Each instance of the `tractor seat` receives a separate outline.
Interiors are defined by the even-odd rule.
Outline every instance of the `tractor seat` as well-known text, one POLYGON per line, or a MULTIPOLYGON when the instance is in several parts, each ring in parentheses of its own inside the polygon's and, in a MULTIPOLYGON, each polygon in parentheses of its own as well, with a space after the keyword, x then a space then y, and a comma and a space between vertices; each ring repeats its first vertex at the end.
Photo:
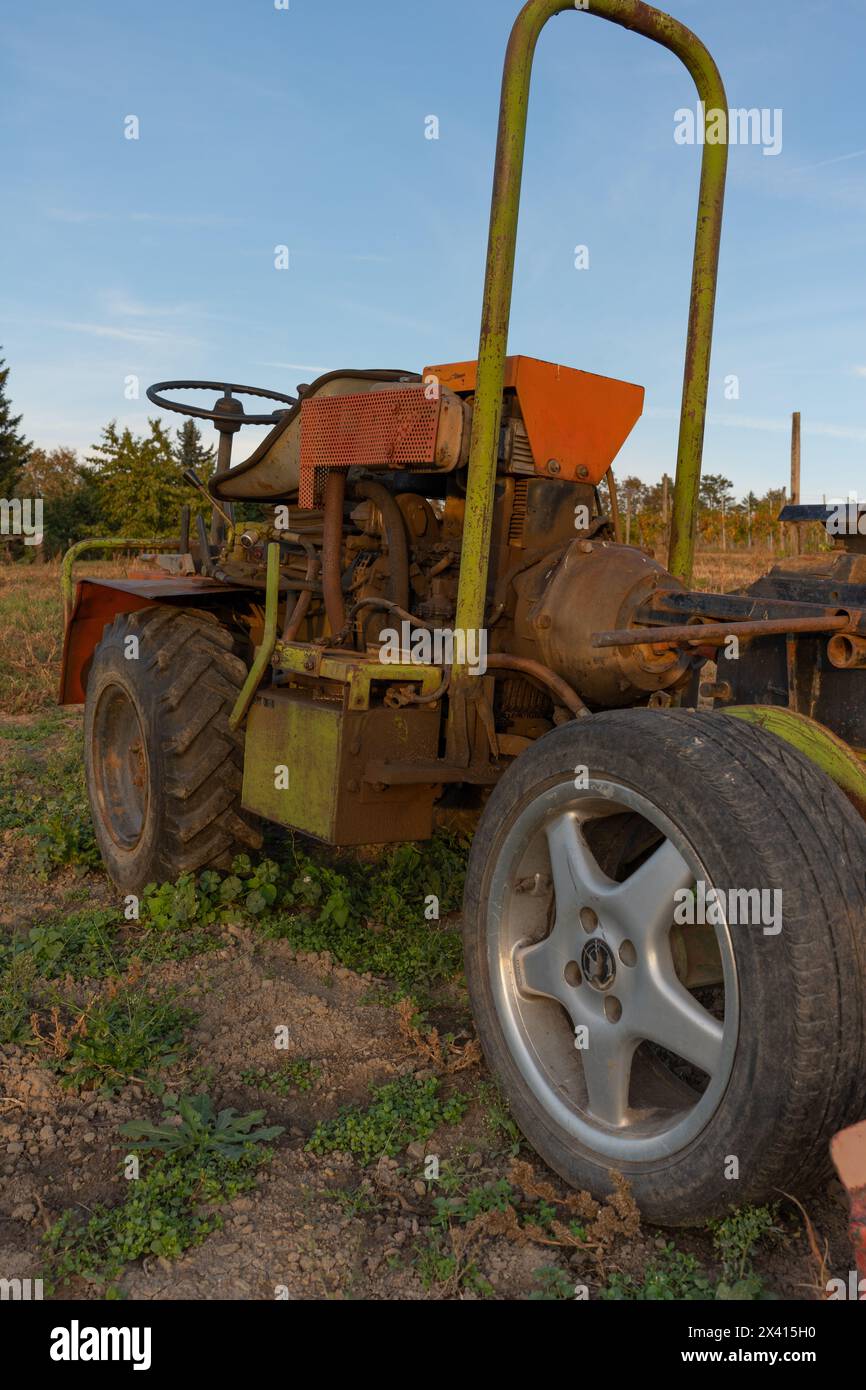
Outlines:
POLYGON ((416 383, 421 380, 417 374, 395 370, 361 370, 345 369, 326 373, 306 387, 300 400, 277 423, 250 457, 225 473, 212 478, 209 485, 210 494, 220 501, 275 502, 287 499, 298 490, 300 478, 301 430, 301 408, 304 401, 316 396, 338 396, 398 388, 407 383, 416 383))

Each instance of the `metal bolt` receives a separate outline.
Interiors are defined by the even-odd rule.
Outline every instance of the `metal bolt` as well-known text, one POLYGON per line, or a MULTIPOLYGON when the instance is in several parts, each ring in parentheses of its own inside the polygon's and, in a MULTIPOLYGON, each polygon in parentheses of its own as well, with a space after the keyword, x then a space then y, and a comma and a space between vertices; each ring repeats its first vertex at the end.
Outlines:
POLYGON ((558 475, 561 471, 561 465, 557 459, 550 459, 547 464, 547 471, 553 475, 558 475))

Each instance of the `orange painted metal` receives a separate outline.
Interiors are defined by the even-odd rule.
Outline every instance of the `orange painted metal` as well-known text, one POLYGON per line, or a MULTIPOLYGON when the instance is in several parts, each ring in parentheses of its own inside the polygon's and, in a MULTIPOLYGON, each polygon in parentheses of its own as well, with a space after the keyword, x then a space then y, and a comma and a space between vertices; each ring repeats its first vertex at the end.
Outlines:
POLYGON ((249 593, 247 589, 224 585, 209 579, 195 576, 187 579, 119 579, 104 581, 83 579, 78 581, 71 615, 66 627, 61 672, 59 704, 64 705, 84 703, 87 670, 94 650, 101 639, 105 627, 117 614, 130 612, 161 603, 172 603, 205 608, 228 597, 249 593))
MULTIPOLYGON (((516 391, 538 474, 597 484, 602 480, 643 411, 645 391, 641 386, 524 356, 507 357, 504 387, 516 391)), ((477 362, 469 361, 424 368, 424 379, 434 375, 442 386, 464 395, 474 393, 476 386, 477 362)))
POLYGON ((411 386, 400 390, 360 393, 345 396, 313 397, 303 402, 301 413, 301 439, 299 507, 314 508, 321 504, 325 478, 329 470, 368 467, 410 468, 434 465, 440 414, 440 399, 428 399, 423 386, 411 386))

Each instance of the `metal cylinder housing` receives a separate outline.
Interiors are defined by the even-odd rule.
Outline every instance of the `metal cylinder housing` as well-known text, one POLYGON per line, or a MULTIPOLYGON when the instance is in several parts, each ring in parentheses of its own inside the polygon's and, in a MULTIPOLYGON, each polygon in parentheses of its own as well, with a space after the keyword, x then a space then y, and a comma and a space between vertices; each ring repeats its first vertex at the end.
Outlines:
POLYGON ((554 564, 543 561, 518 579, 515 585, 519 594, 515 617, 515 650, 536 657, 569 682, 590 705, 621 707, 654 692, 671 687, 686 673, 689 657, 675 650, 657 651, 649 644, 623 648, 593 648, 593 633, 631 626, 638 609, 652 599, 655 591, 683 588, 660 564, 636 548, 600 541, 576 540, 554 564))

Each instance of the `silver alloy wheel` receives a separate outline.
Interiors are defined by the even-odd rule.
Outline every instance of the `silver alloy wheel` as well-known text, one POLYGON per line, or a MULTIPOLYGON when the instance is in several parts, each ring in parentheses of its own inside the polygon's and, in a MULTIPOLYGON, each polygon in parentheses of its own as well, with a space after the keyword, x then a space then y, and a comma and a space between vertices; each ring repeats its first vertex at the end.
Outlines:
POLYGON ((525 1081, 551 1121, 591 1153, 614 1163, 646 1163, 676 1153, 699 1134, 718 1107, 731 1074, 739 1027, 737 972, 727 924, 714 927, 725 999, 723 1020, 705 1007, 678 977, 671 945, 676 890, 712 884, 694 847, 665 814, 634 789, 618 782, 591 779, 581 790, 570 779, 542 789, 519 812, 500 847, 490 882, 487 915, 487 962, 498 1015, 510 1051, 525 1081), (634 812, 661 837, 657 847, 620 883, 604 874, 585 836, 592 822, 634 812))

